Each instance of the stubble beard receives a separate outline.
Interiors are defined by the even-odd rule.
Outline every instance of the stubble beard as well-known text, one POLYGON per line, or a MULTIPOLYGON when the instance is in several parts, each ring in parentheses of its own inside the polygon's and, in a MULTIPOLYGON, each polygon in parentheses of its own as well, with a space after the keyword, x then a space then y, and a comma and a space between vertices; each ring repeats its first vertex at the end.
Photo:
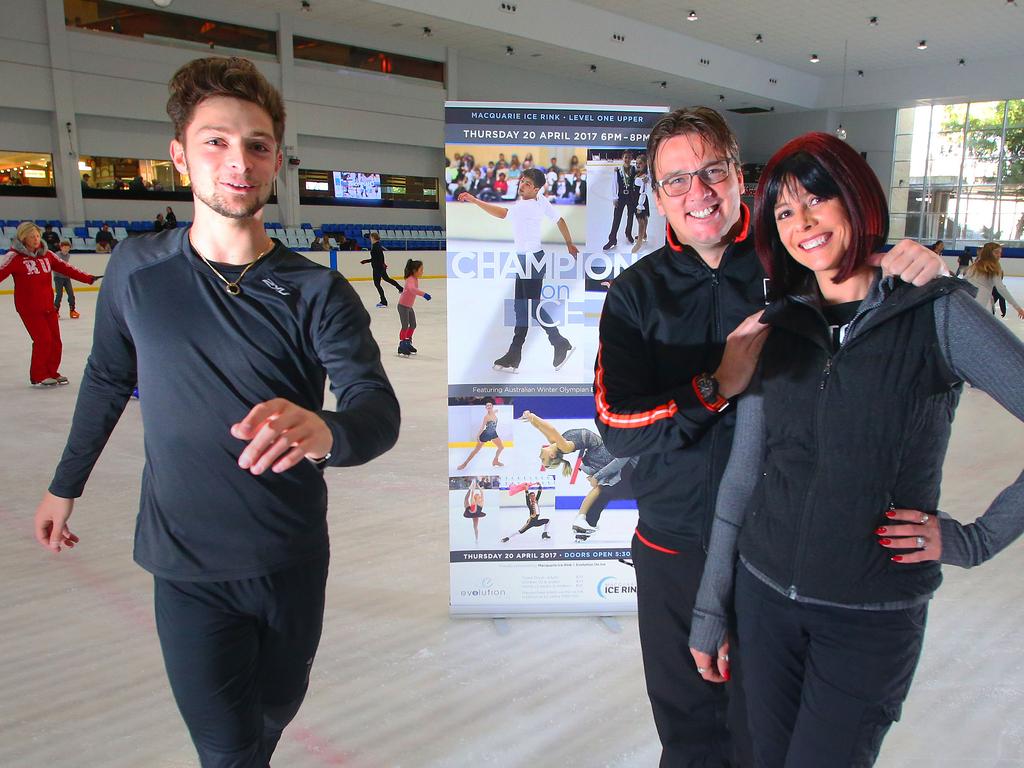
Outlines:
POLYGON ((221 196, 216 192, 207 192, 194 184, 192 189, 194 197, 216 213, 226 218, 237 220, 252 218, 267 204, 271 193, 271 188, 269 184, 264 193, 251 203, 240 209, 234 208, 221 196))

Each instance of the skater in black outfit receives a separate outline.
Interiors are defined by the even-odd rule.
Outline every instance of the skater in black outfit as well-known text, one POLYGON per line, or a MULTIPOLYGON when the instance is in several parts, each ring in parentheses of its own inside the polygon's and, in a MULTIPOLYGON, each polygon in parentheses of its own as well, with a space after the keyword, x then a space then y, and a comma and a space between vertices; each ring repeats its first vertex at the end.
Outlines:
POLYGON ((378 291, 380 300, 376 307, 381 308, 387 307, 388 303, 381 285, 381 281, 391 284, 401 293, 403 289, 401 285, 387 274, 387 265, 384 259, 384 250, 380 243, 380 235, 374 231, 370 236, 371 243, 370 258, 362 260, 362 264, 371 263, 374 285, 378 291))
POLYGON ((623 155, 622 165, 615 170, 614 187, 615 200, 613 220, 608 240, 603 249, 609 250, 617 246, 617 236, 624 207, 627 212, 627 218, 625 232, 627 241, 631 244, 635 241, 632 235, 633 220, 635 215, 639 191, 634 184, 636 173, 633 151, 626 150, 623 155))
POLYGON ((539 502, 542 492, 542 488, 538 486, 535 490, 531 488, 526 491, 525 503, 528 511, 528 518, 525 524, 518 530, 501 539, 502 543, 507 543, 512 538, 525 533, 531 529, 537 527, 542 528, 541 539, 551 539, 551 535, 546 531, 551 519, 539 517, 539 502))
POLYGON ((492 460, 492 465, 498 467, 504 466, 500 461, 500 456, 504 449, 504 444, 497 432, 498 416, 494 409, 494 401, 488 398, 485 402, 485 412, 478 432, 476 444, 467 458, 456 468, 460 471, 464 470, 486 443, 492 442, 498 450, 492 460))
POLYGON ((145 429, 145 460, 133 557, 154 576, 156 626, 171 688, 204 768, 266 768, 283 731, 302 704, 320 637, 328 566, 327 497, 322 468, 361 465, 388 450, 398 438, 399 406, 380 362, 362 301, 342 276, 275 243, 264 231, 260 217, 283 159, 284 109, 282 97, 247 59, 229 58, 199 59, 183 66, 172 79, 168 113, 176 130, 170 153, 177 169, 191 176, 195 210, 193 226, 124 241, 111 257, 96 308, 95 334, 66 448, 52 482, 35 514, 36 541, 56 553, 79 542, 66 523, 137 382, 148 396, 140 401, 145 429), (337 410, 324 410, 324 387, 329 376, 337 410))

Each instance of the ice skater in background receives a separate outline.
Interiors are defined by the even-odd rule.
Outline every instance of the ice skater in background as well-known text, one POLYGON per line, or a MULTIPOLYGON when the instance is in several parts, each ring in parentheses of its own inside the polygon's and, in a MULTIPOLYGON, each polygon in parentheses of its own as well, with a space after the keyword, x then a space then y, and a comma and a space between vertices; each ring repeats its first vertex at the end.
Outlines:
POLYGON ((506 543, 516 536, 523 534, 533 528, 539 527, 542 528, 541 539, 550 539, 551 537, 547 530, 550 520, 549 518, 541 518, 539 515, 539 501, 542 493, 542 489, 538 484, 534 490, 533 486, 526 491, 525 503, 528 511, 528 518, 524 525, 518 530, 501 539, 502 543, 506 543))
POLYGON ((497 451, 492 461, 492 465, 498 467, 505 466, 500 462, 499 458, 505 447, 497 432, 498 415, 494 408, 494 401, 489 398, 485 401, 485 413, 478 434, 476 445, 464 462, 456 468, 461 471, 466 467, 487 442, 492 442, 496 446, 497 451))
POLYGON ((540 457, 544 468, 560 467, 564 476, 571 477, 576 468, 581 468, 587 476, 590 488, 581 505, 572 527, 578 541, 585 541, 597 531, 601 515, 611 500, 632 498, 633 494, 630 479, 637 462, 637 457, 616 458, 608 451, 599 435, 589 429, 570 429, 560 433, 554 426, 527 410, 522 414, 521 419, 529 423, 542 433, 549 443, 541 448, 540 457), (563 457, 574 452, 579 453, 575 467, 563 457))
POLYGON ((518 188, 519 199, 510 207, 484 202, 465 191, 457 197, 460 202, 472 202, 490 215, 500 219, 509 219, 513 227, 514 245, 524 277, 515 277, 514 304, 515 331, 507 353, 493 362, 494 370, 517 374, 521 360, 522 351, 531 323, 539 322, 554 350, 552 363, 555 370, 560 370, 576 347, 561 335, 550 315, 540 304, 542 285, 546 270, 546 266, 537 271, 530 266, 530 262, 543 258, 541 225, 544 218, 556 223, 570 254, 576 258, 579 251, 574 244, 567 224, 548 200, 538 193, 546 184, 544 173, 534 167, 522 171, 518 188))
POLYGON ((464 500, 464 511, 463 516, 468 519, 472 519, 474 536, 476 543, 479 544, 479 519, 485 516, 484 507, 484 496, 483 492, 479 487, 477 479, 473 479, 466 493, 464 500))
POLYGON ((387 274, 387 265, 385 261, 383 247, 380 243, 379 233, 373 232, 369 235, 371 241, 370 258, 362 260, 361 264, 371 263, 374 284, 379 294, 379 302, 375 307, 380 308, 386 308, 388 303, 381 285, 382 280, 392 285, 401 293, 403 287, 387 274))
POLYGON ((649 199, 648 194, 651 188, 646 155, 640 155, 637 159, 636 176, 634 180, 637 200, 635 210, 635 215, 638 227, 638 232, 631 252, 636 254, 647 240, 647 229, 650 213, 649 199))
POLYGON ((418 352, 412 344, 412 338, 416 328, 416 318, 413 305, 417 296, 421 296, 427 301, 431 301, 431 295, 419 289, 417 280, 423 275, 423 261, 408 259, 404 271, 405 285, 398 303, 398 311, 402 326, 398 351, 399 356, 408 357, 418 352))
POLYGON ((81 271, 51 252, 43 242, 39 226, 26 220, 19 225, 9 251, 0 258, 0 282, 10 276, 14 279, 15 307, 32 340, 32 350, 30 368, 30 381, 33 386, 49 387, 68 384, 68 379, 58 372, 63 350, 51 276, 55 272, 89 284, 93 283, 100 278, 81 271))

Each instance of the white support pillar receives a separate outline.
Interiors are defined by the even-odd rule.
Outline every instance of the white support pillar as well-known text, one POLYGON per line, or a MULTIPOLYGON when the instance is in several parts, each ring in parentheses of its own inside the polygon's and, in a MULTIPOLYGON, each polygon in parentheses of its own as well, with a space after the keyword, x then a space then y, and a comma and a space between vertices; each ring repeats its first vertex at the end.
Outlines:
MULTIPOLYGON (((294 119, 286 122, 283 144, 284 161, 277 180, 277 196, 281 222, 287 227, 298 227, 300 223, 299 187, 298 166, 289 164, 289 158, 300 156, 294 119)), ((278 54, 281 70, 281 93, 286 105, 287 112, 294 113, 288 99, 294 92, 293 26, 291 18, 286 13, 278 13, 278 54)))
POLYGON ((84 222, 85 214, 78 163, 78 151, 75 103, 67 36, 64 18, 63 0, 46 0, 46 9, 49 57, 54 101, 54 108, 52 120, 54 176, 61 220, 67 224, 84 222))

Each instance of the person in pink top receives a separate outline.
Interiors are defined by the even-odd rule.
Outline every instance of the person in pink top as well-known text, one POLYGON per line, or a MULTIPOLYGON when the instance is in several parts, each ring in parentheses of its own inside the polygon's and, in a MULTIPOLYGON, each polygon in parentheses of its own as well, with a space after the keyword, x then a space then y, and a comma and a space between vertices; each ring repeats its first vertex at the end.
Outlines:
POLYGON ((416 319, 413 305, 417 296, 423 296, 425 300, 430 301, 431 295, 419 289, 417 280, 423 275, 423 261, 409 259, 405 265, 404 274, 404 288, 398 300, 398 311, 402 326, 398 351, 399 356, 409 357, 417 352, 416 348, 412 345, 412 337, 416 328, 416 319))
POLYGON ((49 250, 42 240, 40 229, 34 223, 26 221, 20 224, 9 251, 0 257, 0 281, 13 276, 15 295, 15 307, 33 341, 30 368, 30 381, 33 386, 49 387, 67 384, 69 380, 58 372, 63 350, 55 305, 51 273, 57 273, 90 285, 100 278, 76 268, 49 250))

